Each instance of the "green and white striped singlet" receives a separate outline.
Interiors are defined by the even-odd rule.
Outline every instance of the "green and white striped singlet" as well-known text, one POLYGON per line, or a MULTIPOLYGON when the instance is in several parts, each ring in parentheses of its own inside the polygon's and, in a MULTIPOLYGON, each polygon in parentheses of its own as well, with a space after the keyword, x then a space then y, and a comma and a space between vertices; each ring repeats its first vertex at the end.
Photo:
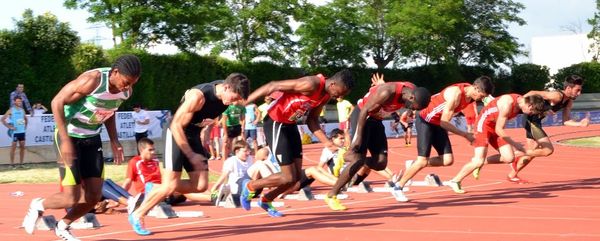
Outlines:
POLYGON ((89 71, 101 71, 101 80, 99 86, 90 94, 71 105, 65 105, 64 110, 67 123, 67 130, 69 137, 86 138, 98 135, 101 129, 101 125, 109 118, 114 115, 115 112, 124 101, 128 99, 130 95, 127 91, 115 94, 109 93, 109 78, 110 68, 100 68, 89 71))

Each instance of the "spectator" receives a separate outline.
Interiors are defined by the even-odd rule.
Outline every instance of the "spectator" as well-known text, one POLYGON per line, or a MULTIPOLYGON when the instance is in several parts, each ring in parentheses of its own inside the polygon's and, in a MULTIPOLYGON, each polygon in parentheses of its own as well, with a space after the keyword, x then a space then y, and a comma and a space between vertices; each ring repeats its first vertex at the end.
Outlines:
POLYGON ((18 84, 15 90, 16 91, 11 92, 10 95, 10 107, 13 107, 15 103, 14 102, 15 98, 19 96, 22 101, 23 105, 27 111, 27 112, 32 113, 32 109, 29 101, 24 91, 24 85, 22 84, 18 84))
POLYGON ((214 119, 213 123, 210 124, 211 128, 209 147, 210 156, 209 160, 220 160, 221 158, 221 131, 220 118, 218 117, 214 119))
POLYGON ((234 139, 242 134, 241 132, 242 128, 241 124, 241 120, 245 118, 244 116, 245 108, 238 105, 239 101, 229 105, 222 116, 222 125, 224 130, 224 138, 223 149, 222 153, 224 159, 227 159, 232 149, 232 143, 234 139))
MULTIPOLYGON (((350 139, 349 134, 349 121, 350 113, 353 111, 354 107, 351 102, 340 97, 341 98, 337 98, 337 108, 338 114, 339 128, 343 131, 344 131, 346 135, 346 139, 348 140, 350 139)), ((348 147, 350 143, 348 142, 345 147, 348 147)))
POLYGON ((16 96, 13 101, 15 106, 10 107, 2 117, 1 120, 4 125, 8 128, 12 138, 12 142, 10 154, 10 164, 12 168, 15 168, 14 160, 17 142, 19 143, 20 151, 20 157, 19 168, 23 168, 23 164, 25 143, 25 133, 27 125, 27 118, 24 110, 22 106, 23 105, 21 97, 16 96), (8 118, 8 124, 6 121, 8 118))
POLYGON ((252 161, 250 157, 250 150, 245 140, 237 140, 234 144, 233 151, 234 155, 226 159, 223 165, 222 171, 220 176, 216 182, 211 188, 211 192, 216 192, 220 189, 222 185, 228 185, 231 191, 234 196, 234 201, 239 200, 239 196, 242 188, 239 188, 242 184, 244 180, 250 179, 248 172, 248 168, 252 165, 252 161))
POLYGON ((244 129, 244 135, 246 138, 246 140, 251 139, 252 147, 255 154, 258 149, 257 134, 257 125, 259 121, 260 113, 255 103, 250 104, 245 106, 245 118, 243 123, 244 129))
POLYGON ((39 116, 47 112, 49 110, 40 102, 36 102, 33 106, 33 112, 31 112, 31 116, 39 116))
POLYGON ((259 121, 258 134, 261 138, 261 143, 257 143, 260 145, 266 145, 263 124, 263 120, 265 116, 266 116, 271 102, 272 102, 273 98, 270 96, 265 96, 264 100, 265 102, 259 106, 258 105, 258 109, 260 112, 260 117, 258 117, 259 121))
POLYGON ((146 111, 142 108, 141 104, 134 104, 133 107, 134 112, 132 114, 134 122, 134 127, 136 143, 139 142, 140 139, 149 137, 148 136, 148 126, 150 122, 150 119, 146 111))

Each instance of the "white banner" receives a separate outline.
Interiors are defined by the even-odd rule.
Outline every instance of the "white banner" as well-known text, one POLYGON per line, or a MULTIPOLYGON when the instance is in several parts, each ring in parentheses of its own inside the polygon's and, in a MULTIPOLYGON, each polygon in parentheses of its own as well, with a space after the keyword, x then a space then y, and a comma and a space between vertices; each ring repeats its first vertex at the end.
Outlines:
MULTIPOLYGON (((26 146, 50 145, 54 145, 54 119, 52 114, 45 114, 32 117, 28 115, 28 125, 26 131, 26 146)), ((167 123, 170 116, 170 111, 164 110, 159 111, 147 111, 150 121, 148 128, 148 134, 149 138, 162 138, 163 129, 167 127, 167 123)), ((131 140, 135 139, 134 134, 134 121, 132 115, 132 111, 127 112, 116 112, 115 115, 117 128, 117 132, 119 140, 131 140)), ((6 147, 11 145, 12 139, 9 134, 7 127, 0 123, 0 147, 6 147)), ((109 141, 108 134, 104 126, 102 128, 101 137, 103 141, 109 141)))
MULTIPOLYGON (((385 126, 386 137, 390 138, 391 137, 395 137, 397 134, 403 138, 404 132, 401 126, 398 126, 399 133, 394 132, 391 127, 392 120, 384 120, 383 122, 384 128, 385 126)), ((453 117, 451 121, 456 127, 464 131, 467 129, 465 119, 462 115, 457 117, 453 117)), ((300 130, 301 134, 306 133, 311 136, 313 142, 318 142, 318 139, 309 130, 307 125, 299 125, 300 130)), ((329 123, 325 124, 322 124, 327 135, 334 129, 339 127, 339 123, 329 123)), ((413 126, 412 131, 414 136, 416 134, 416 126, 413 126)))

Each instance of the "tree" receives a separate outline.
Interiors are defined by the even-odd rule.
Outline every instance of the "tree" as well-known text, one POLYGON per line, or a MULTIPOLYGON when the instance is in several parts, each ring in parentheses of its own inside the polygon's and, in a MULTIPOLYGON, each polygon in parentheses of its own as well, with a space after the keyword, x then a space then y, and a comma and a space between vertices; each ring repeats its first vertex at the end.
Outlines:
POLYGON ((100 0, 65 0, 64 5, 68 8, 77 8, 86 9, 93 15, 87 21, 104 23, 113 31, 113 41, 116 46, 118 38, 123 46, 133 48, 144 48, 151 44, 164 42, 176 45, 180 50, 188 52, 196 50, 199 45, 223 38, 223 33, 219 27, 226 19, 228 10, 223 0, 100 0))
POLYGON ((458 60, 463 63, 474 63, 489 66, 497 67, 498 63, 510 64, 514 63, 514 56, 525 53, 518 48, 522 47, 508 31, 508 23, 513 22, 523 26, 526 22, 517 15, 524 6, 511 0, 493 0, 489 1, 469 0, 465 2, 464 16, 467 20, 468 25, 465 29, 462 41, 456 42, 453 46, 453 58, 458 60))
POLYGON ((293 32, 289 23, 293 20, 298 9, 302 9, 305 5, 304 1, 292 0, 283 1, 279 0, 228 0, 227 3, 230 10, 229 14, 230 18, 221 26, 225 31, 225 38, 215 44, 211 52, 214 54, 219 54, 229 50, 232 51, 235 57, 242 62, 247 63, 259 57, 263 57, 275 62, 286 63, 290 63, 295 54, 295 42, 290 38, 293 32))
POLYGON ((355 65, 362 66, 366 64, 365 60, 363 56, 366 50, 367 34, 365 27, 366 17, 364 11, 360 10, 365 7, 365 1, 339 0, 335 0, 329 4, 317 7, 305 13, 301 18, 302 24, 295 33, 300 36, 299 44, 301 49, 300 54, 301 64, 304 66, 344 66, 355 65))
POLYGON ((587 20, 587 21, 592 27, 591 31, 588 33, 587 37, 592 40, 592 42, 590 46, 590 53, 593 53, 593 60, 597 62, 600 55, 600 4, 600 0, 596 0, 596 11, 593 18, 587 20))
POLYGON ((427 62, 457 64, 472 63, 494 66, 498 63, 512 62, 514 56, 522 53, 519 49, 520 45, 516 41, 507 31, 507 23, 514 22, 522 25, 526 22, 516 15, 524 6, 511 0, 492 0, 488 1, 466 0, 404 0, 396 1, 392 8, 396 14, 390 16, 390 34, 401 39, 402 49, 402 54, 417 59, 423 59, 427 62))
MULTIPOLYGON (((48 103, 63 83, 73 79, 75 75, 70 58, 79 42, 76 32, 71 29, 68 23, 60 22, 52 13, 47 13, 34 17, 32 10, 28 9, 23 13, 21 20, 16 21, 16 29, 12 31, 0 31, 0 38, 0 81, 7 90, 13 89, 19 83, 25 84, 30 101, 42 101, 48 103)), ((0 101, 0 107, 4 107, 4 103, 0 101)))

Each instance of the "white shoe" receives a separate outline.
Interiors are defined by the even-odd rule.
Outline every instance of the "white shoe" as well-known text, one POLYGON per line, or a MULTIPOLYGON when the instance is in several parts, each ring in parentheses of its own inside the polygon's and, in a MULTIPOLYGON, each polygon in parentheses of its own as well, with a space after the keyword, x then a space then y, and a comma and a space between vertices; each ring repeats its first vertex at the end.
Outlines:
POLYGON ((69 228, 63 229, 56 227, 54 230, 57 237, 61 238, 62 240, 69 241, 80 241, 80 239, 78 239, 74 236, 73 236, 69 230, 69 228))
POLYGON ((43 211, 41 211, 36 207, 41 206, 38 202, 42 202, 42 198, 36 198, 31 201, 29 208, 25 217, 23 221, 22 225, 27 233, 29 234, 33 234, 37 221, 42 217, 43 213, 43 211))
POLYGON ((409 200, 404 194, 404 193, 401 189, 396 187, 397 188, 393 188, 391 192, 395 199, 399 202, 408 202, 409 200))

